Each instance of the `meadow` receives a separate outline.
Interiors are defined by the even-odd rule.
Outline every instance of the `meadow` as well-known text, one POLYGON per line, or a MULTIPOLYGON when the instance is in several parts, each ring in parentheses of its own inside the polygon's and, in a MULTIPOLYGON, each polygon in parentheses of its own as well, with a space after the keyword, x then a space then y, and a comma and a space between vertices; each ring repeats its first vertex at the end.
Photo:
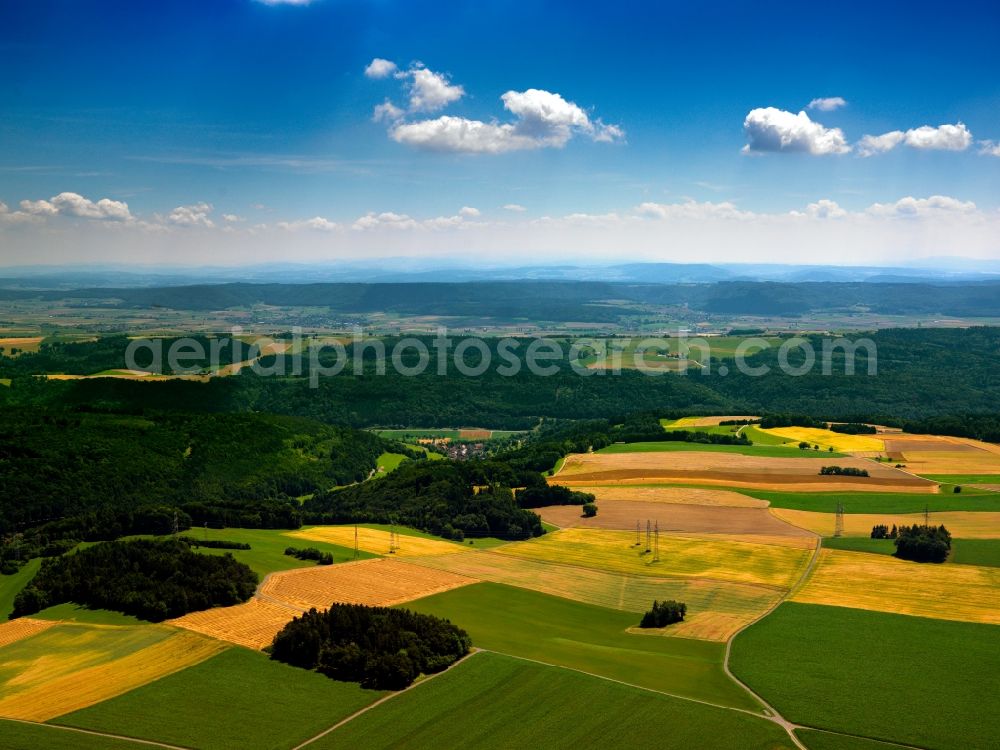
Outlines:
POLYGON ((0 719, 0 735, 3 739, 4 750, 37 750, 41 748, 48 750, 136 750, 136 742, 125 739, 117 739, 70 730, 54 726, 0 719))
POLYGON ((635 615, 494 583, 480 583, 409 603, 407 609, 446 618, 461 625, 471 636, 476 647, 574 669, 657 691, 753 711, 761 710, 756 701, 727 677, 722 668, 725 645, 706 641, 630 634, 625 629, 638 625, 639 617, 635 615))
MULTIPOLYGON (((948 564, 957 564, 992 567, 1000 567, 1000 539, 953 539, 951 552, 947 560, 948 564)), ((893 555, 896 549, 892 539, 873 539, 866 537, 840 537, 823 539, 824 548, 888 555, 893 555)))
POLYGON ((97 731, 122 734, 207 750, 286 750, 313 736, 381 697, 383 693, 361 689, 357 684, 334 681, 319 674, 272 661, 266 655, 239 648, 232 648, 211 659, 94 706, 60 717, 56 723, 97 731))
POLYGON ((952 622, 824 606, 784 603, 774 613, 737 636, 731 653, 731 668, 736 675, 762 694, 788 719, 805 725, 941 750, 962 750, 991 747, 1000 732, 1000 694, 985 687, 993 683, 1000 668, 1000 626, 952 622))
POLYGON ((687 750, 693 747, 739 747, 745 750, 790 750, 793 746, 784 731, 773 723, 749 715, 664 696, 571 671, 486 652, 474 654, 449 671, 375 708, 310 746, 316 750, 353 747, 378 748, 430 748, 473 747, 485 750, 504 750, 508 748, 655 747, 667 750, 687 750))
POLYGON ((921 513, 927 508, 930 512, 945 511, 1000 511, 1000 493, 964 491, 960 493, 863 493, 859 492, 841 493, 803 493, 772 491, 753 489, 740 489, 741 494, 769 502, 772 508, 835 513, 838 503, 843 505, 845 514, 865 513, 870 514, 894 514, 921 513))

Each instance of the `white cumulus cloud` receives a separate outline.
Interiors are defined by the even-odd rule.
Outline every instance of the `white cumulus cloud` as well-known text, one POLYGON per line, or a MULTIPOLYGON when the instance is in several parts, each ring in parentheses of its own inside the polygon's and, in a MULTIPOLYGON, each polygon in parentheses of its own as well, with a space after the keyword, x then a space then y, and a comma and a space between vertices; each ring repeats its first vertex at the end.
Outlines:
POLYGON ((524 212, 527 210, 525 206, 518 204, 511 203, 503 205, 502 208, 508 211, 517 212, 524 212))
POLYGON ((198 202, 200 203, 176 207, 166 216, 167 223, 183 226, 201 227, 210 228, 215 226, 209 215, 214 207, 210 204, 205 202, 198 202))
POLYGON ((316 216, 310 219, 287 222, 279 222, 275 225, 280 229, 288 231, 294 231, 304 229, 318 231, 332 231, 338 228, 337 224, 323 217, 316 216))
POLYGON ((967 149, 973 142, 972 134, 962 122, 954 124, 943 124, 936 127, 926 125, 904 131, 897 130, 875 136, 866 134, 858 143, 858 153, 862 156, 870 156, 892 150, 902 144, 912 148, 924 150, 940 150, 961 151, 967 149))
POLYGON ((479 217, 481 214, 480 210, 474 207, 464 206, 460 209, 459 213, 461 216, 471 218, 479 217))
POLYGON ((826 112, 838 109, 847 105, 847 102, 843 97, 837 97, 815 98, 807 105, 808 109, 813 109, 826 112))
POLYGON ((814 218, 841 218, 847 216, 848 212, 840 206, 837 202, 827 199, 821 199, 813 203, 808 204, 805 211, 805 215, 814 218))
POLYGON ((92 219, 114 221, 124 221, 132 218, 127 203, 104 198, 95 202, 76 193, 70 192, 63 192, 47 200, 22 200, 19 205, 24 213, 40 217, 51 216, 68 216, 92 219))
POLYGON ((382 79, 387 77, 396 72, 397 68, 395 63, 386 59, 375 57, 366 67, 364 73, 366 77, 373 79, 382 79))
POLYGON ((900 199, 892 203, 874 203, 867 209, 867 213, 875 216, 898 217, 921 217, 930 215, 953 214, 970 214, 976 212, 977 208, 975 203, 971 201, 964 201, 948 196, 934 195, 927 198, 916 198, 909 196, 900 199))
POLYGON ((797 152, 815 155, 842 154, 851 151, 840 128, 828 128, 812 120, 803 110, 796 114, 773 107, 752 109, 745 118, 744 129, 748 142, 743 151, 747 153, 776 152, 797 152))
POLYGON ((389 122, 396 122, 403 118, 405 111, 395 105, 387 99, 381 104, 375 106, 373 113, 373 121, 378 122, 386 121, 389 122))
POLYGON ((1000 143, 997 143, 990 140, 979 141, 981 146, 980 153, 986 155, 1000 157, 1000 143))
POLYGON ((407 71, 395 74, 400 78, 409 78, 409 109, 413 112, 431 112, 439 110, 464 96, 465 92, 463 86, 451 84, 446 76, 423 67, 414 67, 407 71))
POLYGON ((504 107, 516 117, 515 121, 506 123, 486 122, 447 115, 432 119, 398 124, 390 130, 390 136, 398 142, 427 150, 466 153, 485 153, 494 154, 547 147, 561 148, 577 133, 589 136, 594 140, 606 142, 620 139, 625 135, 621 128, 591 120, 583 109, 556 93, 535 89, 529 89, 523 92, 509 91, 501 96, 504 107))

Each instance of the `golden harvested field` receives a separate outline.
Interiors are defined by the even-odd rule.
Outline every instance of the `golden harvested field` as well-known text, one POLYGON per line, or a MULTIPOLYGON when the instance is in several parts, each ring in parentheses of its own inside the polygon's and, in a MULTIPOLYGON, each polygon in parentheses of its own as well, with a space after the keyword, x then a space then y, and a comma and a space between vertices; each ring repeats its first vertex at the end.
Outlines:
MULTIPOLYGON (((94 654, 84 649, 42 654, 30 659, 18 659, 16 654, 6 653, 2 671, 5 678, 0 701, 0 716, 33 721, 45 721, 96 704, 204 660, 228 647, 223 643, 191 633, 160 628, 167 635, 158 642, 122 656, 83 666, 94 659, 94 654)), ((117 628, 117 633, 140 628, 117 628)), ((51 629, 50 633, 69 626, 61 625, 51 629)))
POLYGON ((510 544, 496 549, 497 554, 506 554, 548 562, 562 563, 628 574, 689 577, 789 588, 798 580, 808 563, 813 550, 797 546, 743 541, 706 539, 660 533, 660 562, 652 562, 652 553, 645 553, 645 533, 640 546, 636 546, 636 532, 582 529, 565 529, 528 541, 510 544))
POLYGON ((900 560, 887 555, 824 549, 807 583, 792 597, 794 601, 904 614, 941 619, 1000 624, 1000 569, 967 565, 944 565, 924 564, 900 560))
POLYGON ((851 435, 843 434, 824 429, 796 427, 762 429, 762 431, 768 434, 785 439, 789 442, 798 443, 804 441, 812 444, 816 444, 825 449, 830 447, 839 452, 870 451, 884 451, 885 447, 882 439, 868 435, 851 435))
POLYGON ((492 436, 492 431, 483 429, 459 429, 459 439, 465 440, 488 439, 492 436))
MULTIPOLYGON (((660 503, 755 508, 768 508, 770 502, 747 496, 735 491, 679 487, 651 487, 620 485, 598 485, 594 486, 576 485, 574 489, 583 492, 594 494, 598 503, 605 501, 630 501, 660 503)), ((552 483, 560 483, 557 478, 552 483)))
POLYGON ((37 634, 55 625, 55 621, 38 620, 27 618, 21 618, 0 623, 0 648, 37 634))
POLYGON ((370 606, 390 606, 473 583, 473 579, 447 572, 434 570, 393 559, 379 558, 360 561, 275 572, 262 583, 257 597, 303 610, 313 607, 324 608, 335 602, 362 604, 370 606))
MULTIPOLYGON (((399 534, 397 538, 398 549, 393 555, 401 557, 455 553, 462 553, 466 551, 461 545, 446 541, 399 534)), ((285 536, 314 541, 325 542, 353 548, 355 541, 355 526, 326 526, 312 527, 292 532, 287 532, 285 536)), ((377 554, 388 554, 390 545, 390 533, 382 530, 358 527, 358 545, 361 550, 377 554)))
POLYGON ((653 599, 671 599, 683 601, 688 605, 688 615, 685 621, 669 628, 669 634, 683 637, 724 641, 741 627, 757 618, 778 602, 782 592, 775 588, 713 580, 629 575, 597 569, 547 562, 484 551, 458 556, 423 557, 416 563, 478 579, 515 586, 618 610, 639 613, 647 611, 653 599))
POLYGON ((167 622, 172 625, 255 650, 259 650, 271 644, 275 636, 300 610, 254 597, 246 603, 230 607, 216 608, 192 613, 167 622))
POLYGON ((671 429, 682 429, 686 427, 700 427, 719 426, 723 421, 746 420, 759 419, 755 416, 711 416, 709 417, 685 417, 674 421, 666 425, 671 429))
POLYGON ((780 490, 845 491, 879 491, 936 492, 937 484, 886 465, 851 457, 831 458, 780 458, 705 451, 572 454, 567 457, 556 481, 560 484, 571 486, 602 484, 644 484, 668 482, 722 485, 780 490), (870 477, 824 476, 819 474, 821 466, 832 465, 865 469, 870 477))
POLYGON ((35 337, 10 337, 0 338, 0 345, 8 354, 11 348, 16 348, 21 351, 26 352, 37 352, 43 337, 37 336, 35 337))
POLYGON ((658 522, 661 532, 713 534, 792 536, 804 536, 812 539, 813 535, 776 517, 766 508, 755 508, 656 503, 638 501, 601 499, 597 515, 590 518, 583 518, 580 506, 561 505, 535 509, 544 521, 563 528, 573 527, 628 530, 635 530, 637 522, 644 528, 647 521, 658 522))
MULTIPOLYGON (((941 511, 929 513, 930 523, 934 525, 944 524, 954 538, 981 539, 1000 538, 1000 512, 941 511)), ((904 514, 858 514, 844 513, 844 535, 869 537, 873 526, 877 524, 898 525, 924 524, 924 513, 904 514)), ((835 514, 775 508, 771 510, 774 515, 791 524, 797 525, 824 536, 832 536, 835 525, 835 514)))

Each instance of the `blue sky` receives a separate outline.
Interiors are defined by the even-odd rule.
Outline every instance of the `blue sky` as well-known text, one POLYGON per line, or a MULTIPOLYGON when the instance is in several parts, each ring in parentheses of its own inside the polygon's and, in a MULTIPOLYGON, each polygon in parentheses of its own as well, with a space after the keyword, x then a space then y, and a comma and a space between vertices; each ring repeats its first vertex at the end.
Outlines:
POLYGON ((790 260, 814 237, 825 261, 905 260, 927 255, 1000 257, 996 229, 1000 192, 1000 12, 995 4, 836 4, 562 2, 351 2, 267 3, 250 0, 111 2, 34 0, 0 5, 0 244, 0 264, 134 259, 145 262, 239 261, 295 257, 312 260, 510 250, 511 255, 682 260, 694 255, 717 259, 790 260), (830 237, 852 246, 854 236, 869 238, 858 258, 838 258, 830 237), (393 62, 380 78, 365 73, 373 58, 393 62), (373 109, 387 100, 396 109, 376 123, 373 109), (845 100, 810 107, 815 98, 845 100))

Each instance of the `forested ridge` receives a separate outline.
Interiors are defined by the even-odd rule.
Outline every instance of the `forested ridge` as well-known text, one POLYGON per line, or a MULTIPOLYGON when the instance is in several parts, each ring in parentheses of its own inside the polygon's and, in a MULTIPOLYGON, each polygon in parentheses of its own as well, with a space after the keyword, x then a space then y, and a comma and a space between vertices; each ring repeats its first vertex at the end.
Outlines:
MULTIPOLYGON (((714 361, 710 370, 652 376, 628 369, 615 376, 597 370, 588 375, 577 374, 565 360, 554 375, 541 378, 524 370, 507 378, 492 367, 479 377, 466 377, 451 367, 446 375, 437 375, 432 367, 423 375, 405 377, 388 368, 385 375, 375 375, 373 362, 364 361, 364 374, 354 375, 350 365, 340 375, 319 378, 317 388, 310 387, 308 377, 265 377, 249 372, 204 383, 177 381, 150 383, 111 379, 55 381, 16 376, 9 388, 0 389, 0 400, 10 404, 80 407, 136 412, 151 410, 206 412, 263 412, 309 417, 325 423, 362 427, 434 427, 482 423, 494 429, 528 429, 542 419, 601 419, 641 411, 668 413, 797 413, 831 421, 895 423, 958 419, 973 415, 995 421, 1000 411, 1000 328, 963 329, 889 329, 869 334, 878 351, 877 374, 869 376, 866 352, 859 348, 853 376, 845 374, 843 351, 834 351, 831 375, 823 374, 819 364, 809 373, 795 378, 779 370, 776 348, 749 356, 748 365, 771 367, 770 373, 755 378, 730 365, 726 376, 719 373, 723 358, 714 361)), ((823 337, 807 337, 818 354, 822 349, 823 337)), ((788 359, 796 366, 804 355, 794 349, 788 359)), ((520 341, 516 353, 523 355, 530 339, 520 341)), ((982 421, 980 429, 995 430, 982 421)))

